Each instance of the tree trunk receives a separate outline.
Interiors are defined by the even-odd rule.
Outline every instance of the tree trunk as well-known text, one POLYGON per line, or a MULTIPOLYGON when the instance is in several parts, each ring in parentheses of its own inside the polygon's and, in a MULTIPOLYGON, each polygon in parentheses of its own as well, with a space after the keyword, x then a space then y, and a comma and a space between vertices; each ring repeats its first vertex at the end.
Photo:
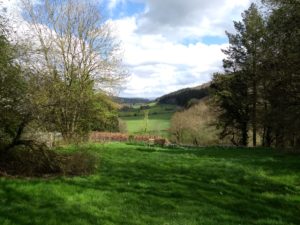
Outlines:
POLYGON ((276 142, 275 144, 276 148, 283 148, 285 144, 284 143, 284 135, 283 131, 277 131, 276 134, 276 142))
POLYGON ((264 127, 262 142, 262 145, 265 147, 271 147, 272 141, 271 131, 271 127, 267 126, 264 127))
POLYGON ((256 138, 257 134, 257 121, 256 114, 257 108, 256 110, 257 98, 257 85, 256 80, 254 75, 253 84, 253 100, 252 117, 252 124, 253 140, 253 147, 256 147, 257 142, 256 138))
POLYGON ((272 137, 271 133, 272 131, 271 127, 267 127, 266 138, 266 147, 271 147, 272 141, 272 137))
POLYGON ((9 151, 15 146, 21 144, 22 144, 21 141, 21 137, 26 126, 28 122, 28 120, 23 120, 25 121, 22 121, 20 125, 19 125, 15 136, 10 144, 6 147, 5 148, 4 150, 8 152, 9 151))
POLYGON ((248 144, 248 128, 247 123, 244 123, 242 129, 242 144, 243 146, 247 146, 248 144))

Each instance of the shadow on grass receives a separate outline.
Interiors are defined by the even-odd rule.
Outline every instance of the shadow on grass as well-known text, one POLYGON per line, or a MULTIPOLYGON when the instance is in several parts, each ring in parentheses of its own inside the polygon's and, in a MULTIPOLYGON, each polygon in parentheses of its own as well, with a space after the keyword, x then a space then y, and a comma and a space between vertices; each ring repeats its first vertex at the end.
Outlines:
MULTIPOLYGON (((271 180, 266 177, 257 176, 253 173, 242 168, 232 166, 226 168, 223 164, 217 163, 205 163, 201 165, 186 167, 182 167, 176 164, 172 167, 169 167, 157 164, 150 165, 142 162, 127 163, 116 167, 108 161, 105 162, 106 170, 103 171, 104 176, 93 183, 87 183, 68 181, 70 185, 77 185, 83 188, 94 189, 108 192, 113 190, 121 194, 125 193, 132 197, 130 204, 138 206, 143 204, 146 199, 151 202, 146 211, 151 212, 160 211, 165 215, 169 214, 174 210, 178 210, 187 215, 204 209, 204 216, 206 210, 210 209, 213 213, 214 220, 220 224, 236 224, 240 223, 247 224, 277 224, 273 222, 278 220, 280 224, 300 224, 299 211, 300 213, 300 206, 299 202, 300 190, 293 186, 271 180), (298 199, 290 200, 289 198, 298 197, 298 199), (254 222, 261 220, 261 222, 256 223, 254 222)), ((143 214, 146 208, 141 209, 137 208, 138 214, 143 214)), ((255 168, 256 165, 247 163, 255 168)), ((144 152, 149 152, 148 148, 144 152)), ((265 165, 272 167, 273 165, 265 165)))
POLYGON ((299 183, 300 181, 300 155, 293 154, 281 152, 270 148, 249 148, 227 147, 209 147, 189 148, 181 149, 183 150, 164 148, 160 148, 154 149, 150 147, 140 147, 135 150, 142 152, 159 152, 174 155, 193 155, 197 157, 206 158, 220 159, 225 160, 239 160, 245 165, 256 168, 260 168, 265 171, 268 171, 270 175, 283 175, 293 173, 299 177, 299 183))
POLYGON ((3 224, 18 224, 22 225, 43 224, 72 224, 76 218, 80 217, 81 219, 86 221, 91 224, 98 219, 94 217, 91 213, 86 212, 77 205, 69 205, 60 197, 52 192, 44 193, 40 193, 43 195, 36 195, 33 193, 28 193, 21 191, 14 187, 16 185, 6 181, 4 185, 1 181, 1 197, 0 220, 3 224))
POLYGON ((189 224, 279 224, 300 224, 300 193, 299 184, 288 184, 281 180, 273 179, 265 174, 258 174, 258 170, 276 175, 289 175, 293 173, 299 177, 300 172, 299 157, 284 156, 265 150, 258 153, 249 149, 231 149, 185 150, 153 149, 146 147, 139 146, 129 150, 125 146, 117 150, 101 150, 103 155, 99 175, 79 178, 63 178, 50 181, 29 181, 0 179, 0 222, 8 224, 124 224, 189 224), (91 197, 90 203, 79 198, 78 202, 68 200, 78 193, 91 197))

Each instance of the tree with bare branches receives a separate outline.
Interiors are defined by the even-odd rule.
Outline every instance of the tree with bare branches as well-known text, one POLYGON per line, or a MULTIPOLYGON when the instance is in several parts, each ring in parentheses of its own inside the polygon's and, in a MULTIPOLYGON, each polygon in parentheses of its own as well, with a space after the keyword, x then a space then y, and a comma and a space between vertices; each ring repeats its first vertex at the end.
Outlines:
POLYGON ((96 103, 99 99, 97 96, 97 92, 105 93, 119 86, 126 76, 126 72, 122 69, 121 58, 120 44, 114 36, 112 26, 108 21, 104 21, 99 11, 98 7, 89 1, 75 0, 46 0, 39 4, 35 4, 30 0, 22 0, 26 18, 28 22, 29 37, 30 49, 31 54, 26 62, 29 67, 38 75, 36 81, 40 87, 40 94, 36 101, 44 121, 50 128, 61 132, 65 140, 71 140, 89 131, 97 110, 96 103))

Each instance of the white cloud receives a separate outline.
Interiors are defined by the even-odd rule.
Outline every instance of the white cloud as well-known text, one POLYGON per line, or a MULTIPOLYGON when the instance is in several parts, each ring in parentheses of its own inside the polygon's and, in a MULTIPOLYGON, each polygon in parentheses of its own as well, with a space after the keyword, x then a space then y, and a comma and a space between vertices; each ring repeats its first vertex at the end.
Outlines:
POLYGON ((220 48, 225 48, 228 44, 216 45, 208 45, 200 43, 185 45, 171 41, 159 34, 141 34, 137 33, 138 25, 137 27, 136 18, 132 17, 115 21, 116 25, 119 29, 120 38, 122 38, 125 55, 125 63, 130 70, 132 76, 128 83, 127 87, 121 94, 131 96, 156 97, 183 87, 194 86, 209 80, 210 76, 213 71, 218 71, 221 65, 223 55, 220 48))
MULTIPOLYGON (((126 88, 120 95, 129 96, 156 97, 169 92, 185 87, 194 86, 210 80, 212 73, 220 70, 224 56, 220 49, 226 48, 228 44, 209 45, 200 42, 201 38, 209 36, 214 36, 225 37, 225 30, 233 31, 232 20, 240 20, 240 14, 250 5, 250 0, 180 0, 139 0, 146 4, 146 9, 144 13, 115 21, 119 29, 120 37, 123 42, 125 57, 125 63, 129 68, 132 76, 128 83, 126 88), (191 39, 200 40, 196 43, 187 45, 182 44, 185 39, 191 39)), ((126 0, 129 1, 138 1, 136 0, 126 0)))
MULTIPOLYGON (((250 0, 166 0, 107 0, 109 10, 113 11, 118 4, 125 4, 129 2, 145 3, 145 12, 128 17, 113 21, 117 28, 120 39, 123 43, 124 55, 124 61, 129 70, 132 75, 129 80, 125 88, 121 93, 122 96, 148 97, 157 97, 163 94, 185 87, 194 86, 209 81, 212 73, 220 70, 224 56, 220 49, 227 47, 227 44, 221 44, 209 45, 201 42, 201 38, 209 36, 214 36, 225 37, 224 30, 232 30, 232 21, 240 19, 240 13, 248 7, 250 0), (200 40, 196 43, 187 45, 182 44, 184 39, 191 39, 200 40)), ((20 15, 19 4, 19 0, 4 0, 3 5, 8 8, 8 11, 16 16, 20 15)), ((94 0, 100 2, 105 0, 94 0)))
POLYGON ((242 10, 246 9, 249 4, 250 0, 184 0, 186 1, 178 0, 166 0, 162 1, 154 0, 146 0, 145 2, 148 10, 144 14, 140 15, 138 22, 139 32, 144 33, 155 33, 162 34, 172 40, 176 40, 190 36, 195 37, 202 37, 207 35, 220 36, 224 36, 224 29, 230 28, 233 19, 238 19, 242 10))
POLYGON ((124 0, 109 0, 108 4, 108 8, 111 10, 115 8, 117 4, 118 4, 124 0))

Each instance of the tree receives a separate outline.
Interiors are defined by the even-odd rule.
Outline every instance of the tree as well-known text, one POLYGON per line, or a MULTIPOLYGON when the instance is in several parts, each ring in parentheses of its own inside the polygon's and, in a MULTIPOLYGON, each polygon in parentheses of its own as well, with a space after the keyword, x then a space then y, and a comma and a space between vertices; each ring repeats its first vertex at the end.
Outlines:
POLYGON ((149 120, 149 111, 150 110, 146 109, 144 111, 143 109, 144 117, 144 123, 143 132, 145 132, 145 134, 148 130, 149 120))
POLYGON ((267 43, 264 52, 266 56, 263 62, 263 66, 266 77, 266 87, 264 93, 266 108, 265 112, 266 116, 265 125, 268 131, 265 140, 268 139, 270 141, 265 141, 269 146, 274 141, 277 147, 289 146, 294 147, 300 145, 299 129, 300 125, 300 104, 299 106, 300 98, 300 69, 299 65, 300 51, 299 47, 300 45, 300 7, 299 2, 295 1, 269 0, 267 5, 271 12, 268 18, 266 39, 267 43))
POLYGON ((253 146, 256 146, 257 142, 256 140, 257 136, 257 123, 258 125, 257 116, 258 92, 258 86, 260 85, 261 75, 259 69, 261 62, 261 58, 263 55, 264 47, 263 49, 265 26, 264 21, 255 4, 251 4, 250 8, 243 13, 243 22, 246 30, 242 33, 243 39, 243 44, 247 52, 247 58, 245 68, 249 75, 250 86, 251 104, 252 111, 251 114, 252 128, 253 142, 253 146))
POLYGON ((248 146, 248 132, 250 120, 250 113, 248 87, 247 79, 245 79, 246 74, 241 71, 238 72, 224 74, 220 74, 216 73, 213 78, 213 81, 211 87, 213 91, 213 103, 217 109, 218 120, 217 127, 222 129, 220 134, 221 140, 229 136, 231 141, 235 146, 236 145, 248 146))
POLYGON ((95 105, 92 109, 95 111, 90 113, 90 114, 92 118, 89 119, 90 123, 91 130, 96 131, 107 131, 114 132, 119 131, 119 127, 118 110, 117 112, 118 107, 116 103, 115 103, 104 93, 97 93, 93 102, 94 102, 95 105))
POLYGON ((252 139, 253 146, 256 146, 257 128, 257 115, 258 93, 258 89, 259 83, 261 78, 259 70, 259 66, 261 63, 261 58, 263 50, 264 35, 265 29, 264 21, 261 14, 259 12, 256 5, 252 3, 248 10, 245 11, 242 15, 243 19, 242 22, 234 22, 234 26, 237 34, 226 33, 228 37, 230 45, 228 49, 223 50, 227 58, 223 61, 224 63, 225 72, 234 74, 236 72, 243 71, 245 81, 249 84, 247 86, 249 101, 249 107, 251 107, 251 117, 252 131, 253 141, 252 139))
MULTIPOLYGON (((261 134, 263 146, 290 147, 295 147, 300 145, 300 116, 300 84, 299 51, 300 41, 300 7, 299 3, 293 1, 289 2, 281 0, 266 0, 268 8, 263 18, 261 13, 253 3, 248 10, 243 13, 243 21, 234 23, 236 34, 227 33, 230 46, 223 52, 228 56, 223 62, 225 70, 224 74, 215 75, 213 87, 217 106, 221 109, 219 119, 219 123, 225 132, 230 127, 231 133, 238 128, 241 130, 241 126, 235 126, 236 123, 240 125, 241 112, 249 112, 249 123, 251 121, 253 137, 253 146, 256 146, 256 139, 257 133, 261 134), (241 103, 236 101, 237 97, 241 99, 241 103)), ((245 132, 240 132, 241 138, 245 137, 245 132)))
POLYGON ((12 146, 18 143, 25 126, 31 119, 30 106, 29 99, 28 101, 27 84, 23 72, 20 66, 17 62, 17 46, 13 46, 8 40, 8 36, 10 32, 9 28, 4 17, 0 17, 0 87, 0 143, 1 147, 7 150, 12 146))
POLYGON ((29 0, 22 0, 26 16, 29 22, 29 29, 33 34, 30 51, 32 52, 28 61, 30 68, 40 75, 37 81, 41 87, 40 98, 36 100, 39 102, 39 109, 49 129, 57 130, 61 132, 65 140, 71 140, 83 134, 85 134, 92 128, 86 124, 92 123, 93 115, 96 105, 94 101, 97 90, 104 92, 119 85, 126 74, 121 67, 121 62, 119 44, 113 36, 111 32, 111 25, 107 22, 103 21, 98 11, 98 7, 88 1, 70 0, 65 1, 55 0, 46 0, 39 4, 35 5, 29 0))
POLYGON ((207 104, 206 100, 202 100, 197 103, 189 108, 182 111, 177 112, 173 115, 171 119, 170 128, 171 140, 179 144, 207 145, 216 144, 220 143, 218 139, 218 132, 213 125, 216 116, 207 104))
POLYGON ((261 66, 265 28, 265 21, 254 3, 250 6, 242 15, 242 22, 234 22, 234 27, 237 32, 233 34, 226 31, 229 41, 229 47, 222 52, 227 56, 223 61, 223 66, 226 74, 216 74, 214 78, 215 85, 211 85, 215 88, 216 103, 221 109, 219 126, 223 127, 222 136, 232 135, 236 137, 231 140, 238 145, 248 145, 248 130, 250 121, 252 126, 253 146, 257 144, 258 117, 259 89, 261 77, 260 66, 261 66), (238 141, 235 140, 237 137, 238 141))

